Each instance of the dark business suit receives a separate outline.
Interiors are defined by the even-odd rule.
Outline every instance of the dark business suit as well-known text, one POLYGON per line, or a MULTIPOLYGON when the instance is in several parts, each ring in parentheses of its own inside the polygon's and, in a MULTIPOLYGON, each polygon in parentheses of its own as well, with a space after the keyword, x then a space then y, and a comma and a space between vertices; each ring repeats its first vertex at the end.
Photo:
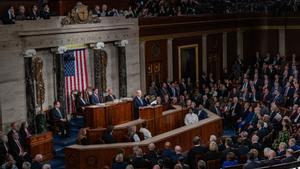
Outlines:
POLYGON ((95 94, 92 94, 89 99, 91 104, 94 105, 98 105, 96 104, 102 103, 102 100, 100 96, 95 94))
POLYGON ((7 11, 3 14, 2 19, 3 24, 15 24, 14 19, 15 19, 14 16, 10 15, 8 11, 7 11))
POLYGON ((116 96, 114 95, 107 95, 107 97, 106 95, 104 99, 105 101, 106 102, 110 102, 115 100, 116 98, 116 96))
POLYGON ((31 162, 31 158, 29 154, 27 152, 24 156, 20 153, 24 153, 24 148, 19 141, 13 140, 11 144, 9 146, 9 153, 13 156, 17 163, 17 165, 18 167, 22 165, 23 161, 26 161, 31 162))
POLYGON ((66 119, 66 115, 60 108, 59 110, 61 111, 58 111, 55 107, 51 109, 50 114, 50 120, 52 124, 50 125, 56 125, 60 128, 60 132, 61 132, 63 136, 64 134, 64 130, 66 130, 66 135, 69 135, 69 129, 67 120, 66 122, 64 122, 59 119, 66 119))
POLYGON ((33 13, 35 12, 31 11, 28 16, 30 20, 36 20, 40 17, 38 13, 39 12, 33 13))
POLYGON ((195 146, 193 147, 192 147, 189 151, 187 155, 186 162, 190 167, 191 169, 195 169, 197 168, 196 165, 196 155, 198 154, 202 154, 206 153, 207 149, 205 147, 199 146, 195 146))
POLYGON ((147 105, 147 103, 145 99, 144 98, 140 98, 140 100, 136 95, 136 98, 135 96, 133 100, 134 108, 134 119, 139 119, 139 108, 147 105))
POLYGON ((35 161, 35 162, 32 163, 31 168, 32 169, 42 169, 43 164, 35 161))
POLYGON ((87 102, 82 98, 78 97, 76 100, 76 110, 77 112, 81 112, 82 113, 84 109, 85 106, 87 106, 87 102))

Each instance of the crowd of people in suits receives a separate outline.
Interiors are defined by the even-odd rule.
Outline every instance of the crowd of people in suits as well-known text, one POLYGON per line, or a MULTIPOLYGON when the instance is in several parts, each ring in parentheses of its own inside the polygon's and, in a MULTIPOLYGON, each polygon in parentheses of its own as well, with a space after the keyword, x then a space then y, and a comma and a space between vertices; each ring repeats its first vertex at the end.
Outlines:
POLYGON ((44 164, 43 161, 43 156, 40 154, 34 155, 36 156, 32 159, 31 155, 27 152, 29 146, 27 142, 27 139, 31 137, 31 132, 29 128, 28 127, 28 123, 26 122, 21 123, 21 127, 17 122, 13 122, 12 124, 11 122, 11 128, 9 132, 7 134, 0 132, 0 165, 2 169, 51 169, 51 166, 48 164, 44 164))
MULTIPOLYGON (((136 0, 129 3, 128 5, 128 9, 110 8, 105 3, 101 5, 95 5, 91 11, 93 15, 97 15, 98 17, 117 16, 124 16, 128 18, 133 17, 146 17, 169 16, 191 16, 203 14, 225 14, 258 13, 267 14, 284 15, 289 12, 297 12, 298 10, 299 4, 297 0, 284 0, 280 1, 274 0, 267 0, 263 1, 255 0, 248 1, 250 0, 136 0)), ((15 20, 25 20, 48 19, 54 14, 50 12, 49 4, 44 4, 39 10, 37 5, 33 5, 28 14, 25 9, 25 6, 21 5, 18 7, 18 11, 16 15, 14 7, 12 6, 3 14, 2 19, 3 24, 11 24, 15 23, 15 20)))
POLYGON ((278 54, 274 56, 270 54, 263 55, 257 52, 255 58, 255 64, 244 64, 240 56, 232 67, 232 71, 224 70, 221 79, 216 80, 212 73, 207 76, 203 73, 201 77, 200 83, 192 82, 190 78, 182 79, 179 83, 175 81, 171 82, 163 82, 159 85, 153 81, 148 90, 148 94, 155 97, 159 103, 168 107, 167 105, 177 104, 187 108, 189 112, 184 120, 185 124, 188 125, 195 123, 201 118, 208 115, 202 111, 210 111, 224 118, 224 126, 225 130, 233 131, 234 135, 229 137, 217 138, 212 136, 209 143, 199 146, 200 142, 194 141, 200 138, 193 140, 195 146, 191 150, 181 151, 181 158, 175 158, 180 145, 176 145, 173 150, 170 146, 171 143, 166 143, 165 150, 156 150, 153 144, 149 145, 149 150, 143 154, 141 149, 137 147, 133 150, 133 155, 126 156, 121 152, 114 161, 112 168, 119 169, 128 167, 143 168, 187 168, 205 168, 206 162, 210 160, 221 159, 220 164, 222 168, 239 164, 243 164, 246 169, 267 166, 296 161, 299 155, 300 145, 300 97, 298 65, 296 54, 289 58, 278 54), (196 165, 195 154, 203 154, 202 159, 198 162, 199 166, 196 165), (195 151, 196 147, 202 150, 195 151), (168 152, 172 152, 170 156, 168 152))
POLYGON ((15 12, 15 8, 14 6, 10 6, 7 11, 6 10, 2 16, 2 23, 5 24, 13 24, 16 22, 14 21, 32 20, 46 19, 50 19, 51 14, 49 5, 47 4, 45 4, 39 9, 37 5, 34 4, 29 11, 30 12, 27 12, 26 7, 23 5, 18 6, 18 10, 19 11, 15 12))

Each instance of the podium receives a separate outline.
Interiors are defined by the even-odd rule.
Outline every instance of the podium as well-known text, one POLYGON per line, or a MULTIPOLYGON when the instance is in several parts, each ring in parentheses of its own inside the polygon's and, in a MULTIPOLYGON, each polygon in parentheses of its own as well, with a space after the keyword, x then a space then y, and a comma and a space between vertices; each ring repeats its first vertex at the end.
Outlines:
POLYGON ((26 140, 28 145, 30 155, 33 157, 38 154, 42 154, 44 158, 44 161, 51 160, 53 156, 52 154, 53 150, 52 143, 52 133, 50 132, 46 132, 41 134, 31 136, 31 137, 26 140))
POLYGON ((158 133, 157 128, 158 130, 157 125, 159 125, 159 124, 156 120, 161 117, 163 116, 163 106, 161 105, 155 105, 157 106, 152 106, 140 107, 139 111, 139 115, 141 119, 145 119, 147 122, 147 127, 151 132, 152 130, 152 135, 156 135, 158 133))
POLYGON ((128 122, 132 120, 132 101, 125 101, 121 102, 115 103, 114 102, 97 105, 87 106, 86 105, 84 113, 85 119, 85 125, 86 127, 95 128, 105 128, 109 125, 115 125, 122 124, 128 122))

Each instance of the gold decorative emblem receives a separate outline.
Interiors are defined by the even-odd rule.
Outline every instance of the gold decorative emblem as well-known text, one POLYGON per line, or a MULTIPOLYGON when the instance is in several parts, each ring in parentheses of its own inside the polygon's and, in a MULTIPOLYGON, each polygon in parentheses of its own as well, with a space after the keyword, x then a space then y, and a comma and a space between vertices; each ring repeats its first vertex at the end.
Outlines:
POLYGON ((80 2, 78 2, 75 7, 70 11, 66 17, 62 19, 62 25, 79 24, 96 23, 100 23, 101 21, 98 16, 93 16, 91 10, 89 13, 88 8, 89 7, 85 5, 80 2))

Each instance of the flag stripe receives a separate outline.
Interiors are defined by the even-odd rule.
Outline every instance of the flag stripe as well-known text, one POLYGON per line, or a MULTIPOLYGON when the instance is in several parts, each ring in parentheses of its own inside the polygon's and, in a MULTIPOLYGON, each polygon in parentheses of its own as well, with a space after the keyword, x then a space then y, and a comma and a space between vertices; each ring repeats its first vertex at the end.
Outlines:
POLYGON ((67 113, 71 113, 75 112, 76 108, 75 107, 75 99, 72 95, 73 91, 76 90, 82 92, 87 89, 88 83, 88 77, 86 65, 86 59, 88 55, 88 53, 87 49, 81 49, 77 50, 71 51, 66 52, 64 57, 65 61, 65 90, 66 96, 65 97, 66 103, 66 111, 67 113))

